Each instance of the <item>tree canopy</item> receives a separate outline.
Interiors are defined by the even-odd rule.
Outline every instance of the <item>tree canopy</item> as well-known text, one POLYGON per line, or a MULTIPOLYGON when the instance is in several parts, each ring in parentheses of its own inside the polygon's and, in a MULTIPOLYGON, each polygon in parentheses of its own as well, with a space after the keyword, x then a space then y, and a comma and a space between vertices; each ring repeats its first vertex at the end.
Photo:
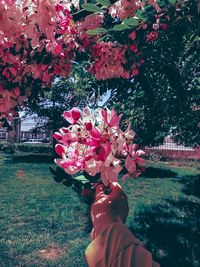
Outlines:
MULTIPOLYGON (((198 56, 199 34, 198 4, 196 0, 183 1, 179 0, 159 0, 135 1, 120 0, 116 1, 102 0, 92 1, 92 3, 74 4, 57 0, 44 0, 34 1, 28 0, 18 1, 0 0, 0 73, 1 77, 0 86, 0 115, 1 119, 8 118, 20 108, 27 100, 34 110, 34 105, 46 95, 50 98, 55 97, 54 87, 62 95, 55 83, 55 79, 65 78, 69 76, 74 61, 87 61, 85 67, 93 76, 86 87, 86 93, 91 94, 102 94, 108 89, 117 92, 116 99, 119 103, 119 109, 132 118, 132 123, 140 139, 146 144, 160 142, 163 136, 170 131, 174 131, 180 141, 188 143, 199 144, 199 138, 198 130, 199 124, 199 73, 198 56)), ((76 90, 69 77, 66 94, 72 94, 69 84, 76 94, 76 90)), ((79 82, 77 76, 75 84, 79 82)), ((63 84, 59 84, 62 89, 63 84)))
POLYGON ((26 0, 18 1, 0 0, 0 53, 1 57, 0 62, 0 73, 1 77, 0 88, 0 112, 1 116, 7 116, 14 111, 16 107, 22 105, 31 94, 36 97, 39 90, 46 87, 50 87, 56 76, 61 77, 67 77, 71 69, 71 63, 76 57, 76 60, 83 58, 83 53, 88 59, 90 72, 98 79, 102 80, 114 78, 123 78, 128 79, 138 75, 138 68, 143 62, 143 55, 141 49, 146 43, 152 43, 158 38, 160 33, 167 28, 169 24, 173 23, 179 11, 186 3, 173 0, 151 1, 135 1, 120 0, 116 2, 102 1, 99 0, 95 3, 86 3, 80 6, 85 10, 73 13, 77 10, 71 3, 55 0, 42 0, 36 1, 26 0))

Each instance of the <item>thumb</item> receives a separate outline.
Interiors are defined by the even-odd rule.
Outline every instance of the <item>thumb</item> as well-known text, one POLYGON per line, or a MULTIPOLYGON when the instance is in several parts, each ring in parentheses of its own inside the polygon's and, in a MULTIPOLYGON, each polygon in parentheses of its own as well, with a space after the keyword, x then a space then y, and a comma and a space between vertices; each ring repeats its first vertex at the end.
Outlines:
POLYGON ((110 194, 111 196, 115 195, 119 195, 124 194, 124 193, 121 186, 120 187, 119 183, 115 182, 111 182, 113 183, 110 183, 109 188, 110 186, 111 193, 110 194))
POLYGON ((99 199, 100 198, 104 197, 105 195, 104 191, 105 187, 103 184, 101 184, 96 187, 95 197, 95 201, 99 199))

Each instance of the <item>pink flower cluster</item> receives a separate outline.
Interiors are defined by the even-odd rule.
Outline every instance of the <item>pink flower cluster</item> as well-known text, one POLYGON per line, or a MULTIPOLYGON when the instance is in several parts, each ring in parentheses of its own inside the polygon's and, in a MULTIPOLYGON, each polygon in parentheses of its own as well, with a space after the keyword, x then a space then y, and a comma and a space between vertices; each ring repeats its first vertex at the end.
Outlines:
MULTIPOLYGON (((127 36, 127 43, 120 44, 114 36, 108 42, 100 40, 101 34, 109 36, 112 31, 112 25, 106 25, 106 12, 97 13, 87 16, 81 21, 75 24, 69 12, 70 2, 59 0, 0 0, 0 74, 1 78, 0 83, 0 118, 4 117, 13 112, 17 105, 22 105, 31 94, 34 87, 38 88, 49 87, 56 76, 63 77, 67 77, 71 69, 71 63, 75 58, 75 51, 88 52, 91 65, 90 72, 99 80, 103 80, 115 78, 128 78, 138 75, 138 68, 143 61, 142 56, 141 49, 145 42, 155 42, 159 35, 159 30, 165 30, 167 27, 166 21, 169 20, 169 16, 164 15, 157 3, 156 0, 120 0, 107 8, 113 18, 121 23, 123 29, 123 19, 135 16, 137 10, 145 10, 145 6, 150 4, 156 9, 155 22, 153 25, 151 21, 143 22, 139 20, 140 25, 134 28, 132 33, 127 36), (90 36, 85 32, 88 30, 93 30, 100 27, 108 29, 106 34, 105 29, 98 31, 96 36, 90 36), (145 31, 143 43, 141 40, 141 36, 140 31, 145 31)), ((121 32, 126 33, 122 28, 121 32)))
POLYGON ((117 16, 122 20, 128 17, 130 17, 134 16, 136 11, 141 5, 141 1, 137 0, 119 0, 109 8, 109 11, 112 16, 117 16))
POLYGON ((77 46, 75 39, 77 33, 69 12, 66 6, 58 0, 28 0, 18 1, 0 0, 0 73, 1 77, 0 86, 0 117, 12 112, 16 106, 21 105, 30 94, 35 80, 40 80, 41 87, 50 85, 55 75, 66 77, 69 73, 71 69, 71 60, 74 59, 74 51, 77 46))
POLYGON ((120 0, 115 3, 116 4, 111 5, 109 9, 109 13, 114 17, 116 16, 120 18, 122 20, 126 18, 133 17, 138 9, 142 8, 148 3, 155 7, 158 12, 161 10, 159 6, 158 5, 156 0, 149 0, 145 1, 137 0, 120 0))
POLYGON ((80 22, 77 22, 76 27, 78 33, 78 37, 80 41, 81 44, 82 42, 83 49, 87 49, 90 43, 90 35, 89 35, 85 32, 88 30, 92 30, 98 28, 103 22, 103 15, 101 14, 91 14, 84 18, 84 20, 80 22))
MULTIPOLYGON (((91 54, 94 58, 94 62, 90 70, 91 74, 95 75, 96 79, 99 80, 103 80, 115 78, 119 78, 121 77, 126 79, 130 78, 131 75, 130 70, 125 68, 125 65, 129 62, 126 58, 125 53, 127 49, 127 46, 120 46, 114 43, 110 42, 105 43, 101 42, 103 43, 98 43, 92 46, 91 50, 91 54)), ((134 65, 134 69, 137 69, 136 65, 134 65)))
POLYGON ((142 57, 142 48, 141 34, 138 34, 139 31, 146 31, 146 39, 143 40, 143 46, 145 42, 155 42, 159 35, 159 31, 167 28, 167 24, 159 22, 162 15, 158 13, 162 11, 155 0, 142 1, 138 0, 120 0, 109 7, 109 12, 112 17, 120 19, 123 26, 123 20, 127 18, 131 18, 135 16, 137 11, 138 10, 142 11, 146 5, 151 5, 157 12, 155 16, 156 21, 153 25, 150 21, 144 22, 140 21, 139 25, 129 34, 127 44, 122 45, 116 41, 100 41, 101 33, 94 36, 90 36, 86 34, 87 30, 95 29, 99 27, 101 28, 104 21, 103 13, 89 15, 82 21, 77 24, 77 30, 79 34, 79 38, 83 47, 90 55, 91 66, 90 70, 91 74, 95 76, 97 80, 103 80, 115 78, 122 78, 127 79, 138 75, 138 68, 144 61, 142 57))
POLYGON ((54 133, 54 137, 58 143, 55 147, 56 152, 62 158, 55 159, 56 164, 65 170, 65 172, 71 175, 84 171, 93 176, 100 173, 102 182, 107 186, 110 182, 117 181, 120 173, 124 167, 128 172, 122 177, 123 181, 129 177, 136 177, 140 175, 145 166, 145 160, 139 156, 144 154, 143 150, 138 150, 138 145, 132 143, 136 134, 131 130, 129 125, 125 131, 121 130, 119 125, 122 114, 118 116, 115 110, 103 109, 99 109, 92 112, 87 106, 82 112, 76 108, 69 111, 65 111, 63 115, 66 120, 71 124, 69 127, 62 127, 59 131, 54 133))

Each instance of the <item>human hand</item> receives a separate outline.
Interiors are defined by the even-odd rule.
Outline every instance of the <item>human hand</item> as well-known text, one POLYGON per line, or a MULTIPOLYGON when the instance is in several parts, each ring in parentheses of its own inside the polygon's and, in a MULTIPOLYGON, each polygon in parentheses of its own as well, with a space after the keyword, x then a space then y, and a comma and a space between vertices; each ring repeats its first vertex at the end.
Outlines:
POLYGON ((125 223, 128 213, 128 206, 127 197, 126 195, 119 184, 115 182, 114 182, 109 185, 110 191, 109 195, 105 194, 105 192, 106 187, 102 184, 98 185, 96 189, 95 196, 95 200, 91 207, 91 218, 93 225, 92 233, 91 234, 91 238, 92 240, 98 236, 100 234, 111 224, 115 222, 118 222, 125 223))

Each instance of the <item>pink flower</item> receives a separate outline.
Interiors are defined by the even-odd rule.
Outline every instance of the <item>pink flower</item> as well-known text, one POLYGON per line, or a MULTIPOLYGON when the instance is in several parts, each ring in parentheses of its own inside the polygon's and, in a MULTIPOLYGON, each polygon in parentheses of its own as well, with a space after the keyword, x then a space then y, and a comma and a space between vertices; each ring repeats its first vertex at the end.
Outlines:
POLYGON ((102 162, 96 161, 95 159, 91 158, 91 159, 85 162, 85 167, 84 169, 89 175, 94 176, 101 171, 102 162))
POLYGON ((138 177, 144 169, 145 167, 145 160, 139 156, 144 155, 144 151, 142 150, 137 150, 138 146, 139 145, 133 144, 130 145, 126 144, 126 148, 128 151, 128 155, 125 161, 125 166, 128 172, 128 174, 125 174, 122 179, 125 180, 130 177, 138 177))
POLYGON ((90 132, 91 137, 97 140, 100 140, 101 139, 101 135, 98 129, 94 127, 93 127, 91 131, 90 132))
POLYGON ((80 117, 80 110, 76 108, 74 108, 68 111, 65 111, 63 115, 66 120, 70 123, 72 124, 76 124, 80 117))
POLYGON ((59 166, 65 170, 65 172, 71 175, 73 175, 77 173, 81 170, 81 164, 79 164, 80 162, 76 160, 67 160, 59 159, 55 159, 55 163, 59 166))
POLYGON ((133 32, 129 34, 129 38, 132 40, 135 40, 136 38, 136 32, 134 30, 133 32))
POLYGON ((133 158, 128 155, 125 162, 125 166, 128 171, 128 172, 132 174, 133 172, 134 174, 136 170, 136 166, 134 158, 133 158))
POLYGON ((53 136, 54 136, 54 137, 58 142, 62 140, 63 140, 63 136, 58 132, 55 132, 53 136))
POLYGON ((55 7, 57 12, 63 11, 64 9, 62 5, 58 4, 57 3, 55 7))
POLYGON ((118 17, 122 20, 129 17, 133 17, 134 16, 137 9, 140 8, 141 4, 142 3, 138 0, 120 0, 118 1, 110 7, 109 12, 112 15, 110 16, 118 17))
POLYGON ((112 127, 117 126, 118 128, 120 120, 122 116, 122 114, 118 116, 115 110, 113 108, 111 111, 108 109, 104 110, 103 108, 101 111, 101 113, 103 118, 107 126, 112 127))
POLYGON ((111 145, 109 141, 105 141, 107 142, 100 145, 94 149, 94 154, 93 156, 95 160, 105 162, 111 150, 111 145))
POLYGON ((165 30, 168 28, 167 24, 163 23, 162 22, 161 27, 164 31, 165 30))
POLYGON ((109 42, 107 43, 98 43, 92 46, 91 50, 91 54, 93 58, 94 62, 90 70, 91 73, 99 80, 103 80, 122 77, 126 78, 128 74, 125 68, 125 64, 126 65, 128 61, 125 56, 125 51, 126 53, 127 46, 117 46, 117 44, 115 43, 109 42))
POLYGON ((128 173, 123 176, 122 179, 123 181, 129 178, 130 177, 134 178, 138 177, 141 173, 142 172, 138 170, 137 167, 136 162, 135 164, 135 159, 129 156, 126 159, 125 164, 126 170, 127 168, 128 173))
POLYGON ((56 144, 55 149, 56 153, 60 156, 62 156, 63 153, 65 153, 65 147, 64 146, 60 144, 56 144))
POLYGON ((92 129, 92 123, 91 122, 88 122, 84 123, 85 126, 88 131, 91 131, 92 129))
POLYGON ((132 76, 137 76, 139 73, 138 68, 134 65, 133 64, 132 73, 131 72, 132 76))
POLYGON ((85 108, 82 113, 78 109, 74 108, 69 111, 64 112, 65 118, 72 124, 68 127, 64 127, 54 134, 54 136, 58 143, 55 148, 58 155, 63 158, 55 160, 56 164, 62 168, 68 173, 72 175, 80 171, 84 171, 93 176, 100 172, 102 182, 106 185, 113 181, 117 181, 119 174, 122 169, 123 162, 125 162, 125 166, 128 172, 124 178, 125 179, 130 176, 136 177, 141 173, 144 168, 144 160, 140 157, 144 152, 141 150, 137 150, 139 146, 132 144, 135 134, 131 129, 129 125, 125 131, 121 130, 119 125, 122 114, 118 116, 114 109, 110 110, 107 108, 106 110, 102 109, 92 112, 89 108, 85 108))
POLYGON ((159 36, 158 32, 154 31, 155 32, 150 32, 147 37, 146 40, 146 42, 151 41, 152 43, 155 42, 155 41, 159 36))
POLYGON ((120 165, 121 161, 119 159, 115 158, 111 155, 110 155, 107 160, 102 166, 101 171, 101 179, 103 183, 106 186, 110 184, 108 183, 115 182, 118 180, 118 176, 121 170, 122 170, 122 166, 120 165))
POLYGON ((135 53, 137 53, 139 51, 136 45, 134 44, 133 44, 129 46, 130 50, 134 52, 135 53))
POLYGON ((52 72, 56 75, 59 75, 61 71, 61 67, 57 65, 54 66, 54 71, 52 72))
POLYGON ((59 55, 62 51, 62 45, 58 43, 55 45, 54 52, 55 54, 59 55))

